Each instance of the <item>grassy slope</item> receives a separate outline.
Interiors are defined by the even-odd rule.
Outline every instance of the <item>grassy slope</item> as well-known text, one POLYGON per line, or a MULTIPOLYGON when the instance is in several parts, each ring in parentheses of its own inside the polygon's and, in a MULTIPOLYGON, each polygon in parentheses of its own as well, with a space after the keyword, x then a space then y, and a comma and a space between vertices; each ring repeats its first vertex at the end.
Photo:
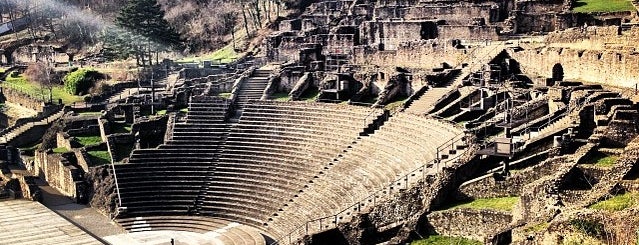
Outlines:
POLYGON ((636 10, 629 0, 579 0, 575 2, 573 10, 575 12, 581 13, 602 12, 632 11, 636 11, 636 10))
MULTIPOLYGON (((22 76, 20 76, 13 78, 7 77, 6 81, 3 85, 22 92, 40 100, 49 100, 49 92, 48 88, 44 88, 37 84, 32 82, 27 81, 27 79, 22 76)), ((79 102, 83 100, 81 96, 75 96, 67 93, 61 85, 57 85, 53 87, 52 92, 54 100, 62 99, 63 103, 68 104, 75 102, 79 102)))
POLYGON ((635 205, 639 199, 639 193, 626 193, 624 194, 615 196, 609 199, 602 201, 596 203, 590 206, 590 208, 599 210, 616 211, 620 211, 635 205))

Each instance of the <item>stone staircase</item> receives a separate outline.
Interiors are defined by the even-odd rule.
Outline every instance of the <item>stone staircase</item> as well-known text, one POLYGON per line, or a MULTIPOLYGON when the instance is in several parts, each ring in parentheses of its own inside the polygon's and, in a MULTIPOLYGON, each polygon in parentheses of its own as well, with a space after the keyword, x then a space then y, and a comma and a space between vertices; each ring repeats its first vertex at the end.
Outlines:
POLYGON ((520 136, 522 137, 517 137, 519 141, 528 141, 527 144, 529 144, 539 139, 542 139, 555 134, 568 128, 572 126, 572 119, 568 114, 560 119, 553 122, 541 128, 536 131, 531 131, 527 134, 520 136))
POLYGON ((58 112, 40 120, 41 121, 32 122, 24 124, 25 125, 18 126, 3 133, 0 137, 0 144, 6 144, 11 143, 12 140, 33 128, 39 126, 47 125, 62 117, 65 113, 64 108, 58 112))
POLYGON ((462 84, 464 79, 472 73, 482 68, 482 65, 489 62, 503 50, 505 46, 505 42, 495 42, 497 43, 481 49, 477 49, 471 53, 468 57, 470 60, 467 66, 462 68, 460 74, 453 79, 447 86, 441 87, 435 87, 428 90, 411 104, 405 111, 408 113, 419 115, 424 115, 430 113, 440 100, 444 96, 452 91, 462 84))
POLYGON ((237 110, 242 110, 249 100, 260 100, 262 97, 268 84, 270 74, 273 70, 259 69, 253 72, 252 76, 242 83, 237 94, 235 104, 237 110))

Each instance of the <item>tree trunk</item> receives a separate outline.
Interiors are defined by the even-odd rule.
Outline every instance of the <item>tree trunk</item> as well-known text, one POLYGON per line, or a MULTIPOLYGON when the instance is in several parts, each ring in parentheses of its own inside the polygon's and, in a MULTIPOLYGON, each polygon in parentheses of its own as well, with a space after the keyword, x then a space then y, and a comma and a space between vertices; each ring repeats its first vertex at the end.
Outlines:
POLYGON ((250 33, 248 25, 248 22, 245 9, 243 8, 242 7, 242 12, 244 23, 244 27, 246 32, 247 38, 250 38, 250 33))

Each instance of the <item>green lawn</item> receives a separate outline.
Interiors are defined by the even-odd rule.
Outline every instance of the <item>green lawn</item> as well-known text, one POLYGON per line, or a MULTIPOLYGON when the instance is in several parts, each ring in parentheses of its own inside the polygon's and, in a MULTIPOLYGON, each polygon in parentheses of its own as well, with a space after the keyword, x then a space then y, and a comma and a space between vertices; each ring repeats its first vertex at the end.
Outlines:
POLYGON ((483 244, 479 241, 473 240, 460 237, 450 237, 437 235, 433 235, 425 239, 411 242, 411 245, 481 245, 483 244))
POLYGON ((78 136, 74 138, 76 138, 78 142, 84 146, 96 145, 101 143, 103 142, 101 136, 78 136))
POLYGON ((110 125, 112 134, 121 133, 130 133, 132 130, 132 126, 131 124, 123 123, 111 123, 110 125))
POLYGON ((222 98, 229 99, 232 93, 222 93, 218 94, 218 96, 222 98))
POLYGON ((111 163, 111 159, 110 155, 108 151, 89 151, 87 153, 92 164, 92 166, 97 166, 101 165, 110 164, 111 163))
POLYGON ((583 13, 602 12, 607 12, 630 11, 636 11, 636 10, 630 1, 626 0, 577 0, 573 6, 573 12, 583 13))
POLYGON ((460 208, 483 209, 489 209, 503 211, 512 211, 515 204, 519 201, 519 197, 502 197, 498 198, 493 198, 477 199, 469 202, 454 204, 446 209, 460 208))
MULTIPOLYGON (((39 100, 48 101, 49 97, 49 89, 41 86, 35 83, 30 82, 23 76, 21 75, 15 78, 7 77, 6 82, 2 86, 8 87, 21 92, 29 95, 39 100)), ((65 91, 62 85, 55 85, 52 89, 53 100, 63 99, 62 100, 64 104, 71 104, 74 102, 79 102, 83 101, 83 97, 79 96, 71 95, 65 91)))
POLYGON ((185 63, 200 62, 205 60, 209 60, 215 63, 219 62, 224 64, 233 62, 239 58, 239 54, 234 51, 232 43, 222 48, 211 53, 199 56, 187 57, 178 61, 180 63, 185 63))
POLYGON ((184 109, 180 109, 179 111, 184 113, 188 113, 188 108, 182 108, 184 109))
POLYGON ((626 193, 621 195, 617 195, 609 199, 602 201, 596 203, 590 206, 590 208, 599 210, 616 211, 620 211, 630 207, 636 204, 639 199, 639 193, 626 193))
POLYGON ((70 152, 70 150, 64 147, 58 147, 60 148, 55 148, 53 149, 53 153, 61 154, 64 153, 70 152))
POLYGON ((167 111, 168 110, 158 110, 160 111, 156 111, 156 115, 160 116, 165 115, 166 115, 167 111))

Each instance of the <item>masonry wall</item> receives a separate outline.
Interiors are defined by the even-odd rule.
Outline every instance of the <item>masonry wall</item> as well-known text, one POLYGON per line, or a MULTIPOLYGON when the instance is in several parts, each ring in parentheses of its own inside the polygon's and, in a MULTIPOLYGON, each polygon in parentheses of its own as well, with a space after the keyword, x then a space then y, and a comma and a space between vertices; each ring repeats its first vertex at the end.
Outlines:
POLYGON ((520 65, 523 73, 546 77, 552 77, 552 69, 555 64, 559 64, 563 67, 564 75, 564 80, 580 80, 622 87, 634 88, 639 81, 639 53, 632 51, 622 50, 616 51, 594 50, 583 50, 568 48, 563 48, 549 47, 551 48, 530 49, 517 52, 510 50, 509 53, 520 65))

